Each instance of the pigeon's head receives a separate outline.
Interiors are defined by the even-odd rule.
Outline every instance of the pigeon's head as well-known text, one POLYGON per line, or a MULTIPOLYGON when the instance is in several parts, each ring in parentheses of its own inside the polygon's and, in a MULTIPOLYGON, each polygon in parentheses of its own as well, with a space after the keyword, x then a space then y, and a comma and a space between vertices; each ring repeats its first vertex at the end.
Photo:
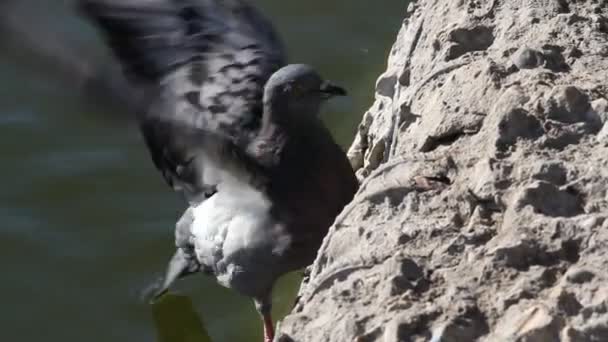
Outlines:
POLYGON ((316 116, 319 112, 321 104, 326 100, 335 96, 346 96, 346 90, 325 80, 311 66, 300 64, 292 64, 282 68, 273 74, 265 85, 264 101, 267 109, 277 114, 276 118, 296 119, 302 116, 306 117, 311 115, 316 116))

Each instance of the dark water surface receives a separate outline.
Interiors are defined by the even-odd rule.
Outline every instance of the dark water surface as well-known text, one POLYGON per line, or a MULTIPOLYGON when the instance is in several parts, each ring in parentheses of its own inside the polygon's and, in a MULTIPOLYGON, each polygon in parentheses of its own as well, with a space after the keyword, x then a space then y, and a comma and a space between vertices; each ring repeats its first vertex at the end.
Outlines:
MULTIPOLYGON (((173 250, 174 223, 185 206, 165 185, 153 166, 136 129, 126 120, 111 120, 97 109, 74 96, 72 88, 52 81, 45 73, 49 67, 17 50, 3 48, 0 55, 0 177, 3 181, 0 193, 0 249, 2 276, 0 283, 0 341, 85 341, 89 342, 152 341, 157 339, 151 307, 139 301, 140 290, 161 273, 173 250)), ((384 68, 387 54, 408 5, 406 0, 322 0, 290 1, 266 0, 257 2, 275 22, 289 49, 291 62, 304 62, 314 65, 328 78, 350 89, 351 99, 332 103, 324 114, 333 132, 343 146, 349 145, 360 116, 371 103, 375 79, 384 68)), ((176 290, 189 296, 214 341, 261 341, 260 324, 252 303, 203 276, 196 276, 181 283, 176 290)), ((23 17, 24 21, 52 23, 53 28, 92 48, 104 51, 92 30, 53 5, 67 1, 34 1, 35 19, 23 17)), ((298 274, 284 278, 275 291, 275 317, 281 317, 291 307, 299 280, 298 274)))

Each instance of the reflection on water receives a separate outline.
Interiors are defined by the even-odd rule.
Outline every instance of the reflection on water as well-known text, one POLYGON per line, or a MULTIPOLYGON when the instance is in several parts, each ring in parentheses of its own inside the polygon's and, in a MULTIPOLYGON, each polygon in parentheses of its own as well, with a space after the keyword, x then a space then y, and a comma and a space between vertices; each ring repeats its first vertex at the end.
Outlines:
MULTIPOLYGON (((163 183, 153 166, 132 122, 114 119, 125 115, 113 107, 101 106, 77 96, 78 80, 66 76, 59 67, 18 48, 19 41, 6 45, 5 36, 0 36, 0 145, 2 149, 0 176, 4 180, 0 194, 0 242, 3 276, 0 286, 2 339, 8 341, 79 341, 96 342, 119 341, 151 341, 177 338, 181 326, 200 327, 193 310, 199 314, 214 342, 261 340, 261 325, 252 303, 203 276, 190 277, 179 284, 177 291, 187 297, 172 297, 167 312, 139 301, 140 290, 161 274, 173 250, 173 226, 184 206, 163 183), (167 332, 168 327, 175 326, 175 332, 167 332)), ((328 107, 325 118, 339 141, 345 146, 350 143, 358 120, 371 102, 375 78, 384 69, 386 56, 407 6, 407 1, 384 0, 381 6, 369 0, 340 0, 278 1, 257 1, 276 23, 289 48, 291 61, 312 63, 328 78, 348 88, 352 97, 347 101, 337 101, 328 107)), ((84 56, 103 56, 104 50, 90 28, 67 14, 58 4, 67 4, 70 0, 43 1, 19 0, 30 12, 19 19, 29 25, 46 25, 78 47, 84 56)), ((294 273, 281 281, 275 292, 275 317, 281 317, 292 305, 300 276, 294 273)))
POLYGON ((210 342, 210 339, 206 331, 202 321, 196 311, 190 298, 186 296, 169 295, 165 295, 152 305, 152 309, 157 335, 157 342, 210 342))

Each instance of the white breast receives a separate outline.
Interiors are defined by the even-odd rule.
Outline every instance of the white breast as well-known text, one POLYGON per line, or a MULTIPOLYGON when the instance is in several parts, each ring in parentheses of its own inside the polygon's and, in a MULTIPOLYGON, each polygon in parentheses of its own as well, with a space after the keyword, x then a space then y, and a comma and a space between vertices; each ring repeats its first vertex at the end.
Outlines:
POLYGON ((197 257, 200 262, 213 270, 220 284, 237 290, 246 295, 255 295, 274 280, 273 264, 276 250, 280 250, 285 241, 281 237, 280 228, 269 214, 270 202, 263 194, 245 183, 230 178, 218 186, 218 192, 210 198, 193 209, 194 220, 191 229, 197 257))

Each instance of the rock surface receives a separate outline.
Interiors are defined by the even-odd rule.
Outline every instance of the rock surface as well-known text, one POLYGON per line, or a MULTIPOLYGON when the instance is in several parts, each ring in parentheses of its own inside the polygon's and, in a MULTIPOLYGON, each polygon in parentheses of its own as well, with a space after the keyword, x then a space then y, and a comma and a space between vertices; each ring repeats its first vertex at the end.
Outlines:
POLYGON ((488 341, 608 341, 608 123, 608 0, 420 0, 410 7, 389 58, 388 69, 377 81, 376 101, 365 115, 349 155, 363 183, 357 197, 336 220, 318 255, 294 311, 280 323, 277 341, 430 341, 435 342, 488 341))

